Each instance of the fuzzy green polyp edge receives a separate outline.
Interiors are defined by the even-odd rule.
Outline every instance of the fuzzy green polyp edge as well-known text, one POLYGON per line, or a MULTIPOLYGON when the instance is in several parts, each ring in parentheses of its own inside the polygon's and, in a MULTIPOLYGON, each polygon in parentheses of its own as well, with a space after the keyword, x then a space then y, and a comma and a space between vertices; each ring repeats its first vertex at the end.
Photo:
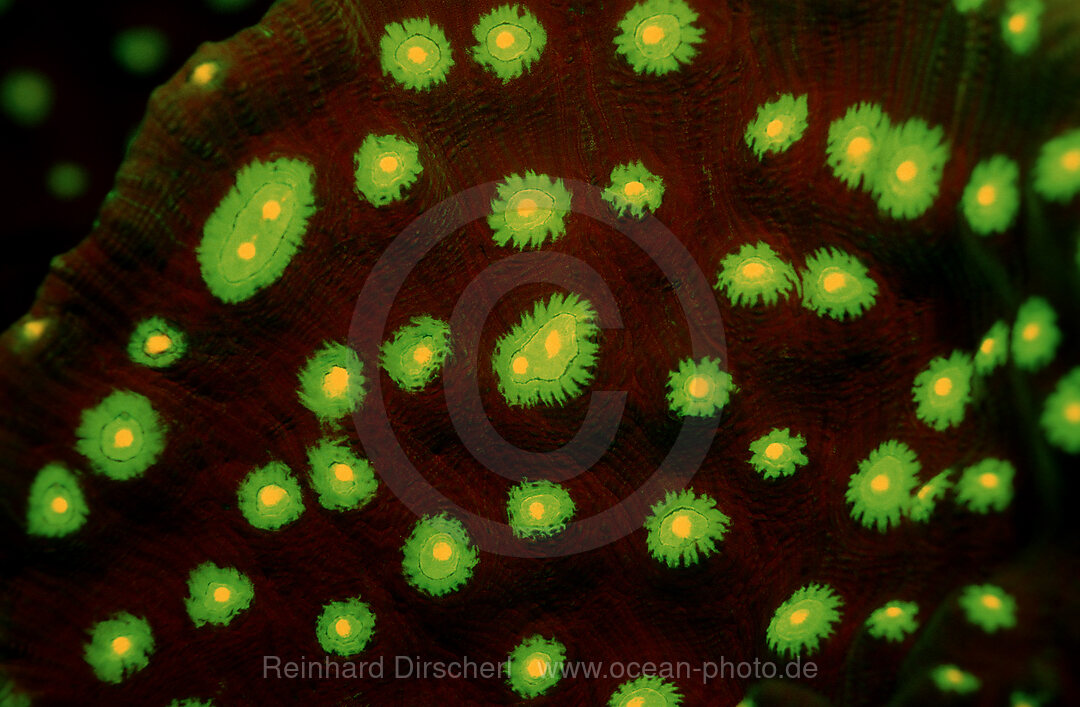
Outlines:
POLYGON ((307 456, 310 469, 310 482, 318 497, 320 504, 329 510, 341 511, 358 509, 369 503, 377 491, 378 483, 370 462, 357 456, 348 446, 347 439, 324 439, 308 449, 307 456), (339 462, 348 465, 352 471, 353 480, 344 481, 336 478, 332 467, 339 462))
POLYGON ((139 476, 157 461, 165 446, 164 426, 147 397, 130 391, 114 391, 98 405, 83 412, 80 424, 76 432, 76 449, 87 458, 93 470, 116 480, 126 480, 139 476), (102 447, 102 439, 106 426, 121 418, 130 419, 137 423, 140 429, 139 448, 134 455, 122 460, 109 457, 102 447))

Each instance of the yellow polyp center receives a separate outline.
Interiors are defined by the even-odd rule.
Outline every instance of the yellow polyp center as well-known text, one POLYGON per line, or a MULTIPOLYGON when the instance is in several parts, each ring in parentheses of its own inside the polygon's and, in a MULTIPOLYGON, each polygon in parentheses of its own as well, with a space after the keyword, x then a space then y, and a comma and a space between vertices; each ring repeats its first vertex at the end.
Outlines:
POLYGON ((543 676, 547 668, 547 662, 541 658, 532 658, 527 665, 527 671, 530 677, 534 679, 543 676))
POLYGON ((660 42, 664 39, 665 35, 663 28, 657 25, 647 25, 642 32, 642 40, 645 45, 654 45, 660 42))
POLYGON ((846 284, 847 279, 845 275, 841 273, 829 273, 824 279, 822 286, 827 293, 834 293, 844 288, 846 284))
POLYGON ((625 703, 625 707, 644 707, 644 698, 640 697, 635 697, 625 703))
POLYGON ((998 484, 998 478, 996 474, 987 472, 981 475, 979 479, 980 484, 986 488, 995 488, 998 484))
POLYGON ((872 479, 870 484, 871 488, 874 492, 881 493, 887 491, 890 486, 890 481, 887 475, 883 474, 880 474, 872 479))
POLYGON ((689 517, 684 514, 679 514, 672 520, 671 529, 672 533, 678 538, 685 539, 689 537, 691 532, 691 522, 689 517))
POLYGON ((782 120, 778 119, 774 119, 767 124, 766 129, 766 135, 771 138, 775 138, 781 134, 784 128, 784 124, 782 120))
POLYGON ((953 383, 949 377, 941 377, 934 382, 934 393, 939 396, 947 396, 951 391, 953 387, 953 383))
POLYGON ((983 605, 987 608, 993 610, 998 610, 1001 606, 1001 600, 997 596, 986 594, 981 599, 983 605))
POLYGON ((1066 170, 1071 172, 1080 170, 1080 149, 1074 149, 1066 152, 1061 159, 1061 164, 1066 170))
POLYGON ((432 556, 439 561, 445 561, 449 560, 452 554, 452 548, 449 543, 443 541, 439 541, 432 547, 432 556))
POLYGON ((324 375, 322 386, 323 391, 328 397, 335 398, 345 393, 348 387, 349 377, 348 373, 345 368, 338 366, 333 366, 329 372, 324 375))
POLYGON ((262 205, 262 216, 264 220, 275 220, 281 215, 281 206, 279 202, 275 200, 269 200, 262 205))
POLYGON ((351 624, 346 618, 339 618, 335 624, 335 630, 338 635, 342 637, 348 637, 351 633, 351 624))
POLYGON ((779 459, 782 455, 785 448, 783 444, 777 442, 773 442, 766 447, 765 452, 766 457, 773 460, 779 459))
POLYGON ((1027 26, 1028 20, 1025 14, 1014 14, 1008 21, 1008 28, 1013 33, 1022 33, 1027 26))
POLYGON ((216 602, 221 603, 227 602, 231 596, 231 590, 227 587, 217 587, 213 593, 213 597, 216 602))
POLYGON ((24 330, 25 336, 31 339, 36 339, 40 337, 44 331, 46 322, 38 320, 27 322, 24 326, 24 330))
POLYGON ((933 489, 931 485, 927 485, 920 489, 917 495, 920 500, 925 500, 929 496, 933 489))
POLYGON ((512 369, 515 374, 522 375, 528 370, 528 360, 523 356, 519 356, 512 361, 512 369))
POLYGON ((425 62, 429 54, 422 48, 417 46, 413 46, 408 49, 407 56, 409 60, 416 64, 421 64, 425 62))
POLYGON ((431 360, 433 354, 430 348, 426 346, 418 346, 413 353, 413 358, 416 363, 420 365, 424 365, 431 360))
POLYGON ((847 148, 847 154, 849 158, 858 160, 868 154, 872 148, 872 143, 867 137, 857 137, 851 140, 847 148))
POLYGON ((55 496, 50 503, 50 508, 54 513, 61 514, 65 513, 68 509, 69 505, 67 500, 61 496, 55 496))
POLYGON ((496 46, 501 49, 506 49, 512 46, 515 40, 512 33, 504 30, 497 34, 495 40, 496 46))
POLYGON ((134 436, 131 430, 127 428, 121 428, 115 432, 113 440, 113 445, 117 448, 121 449, 129 447, 134 441, 134 436))
POLYGON ((120 636, 113 639, 111 643, 111 648, 116 655, 122 656, 130 650, 132 645, 131 640, 125 636, 120 636))
POLYGON ((236 252, 238 257, 243 260, 250 260, 255 257, 256 253, 255 243, 247 240, 239 245, 236 252))
POLYGON ((993 186, 985 185, 978 189, 976 197, 978 203, 983 206, 988 206, 994 203, 996 199, 996 190, 993 186))
POLYGON ((537 211, 538 205, 533 199, 524 198, 519 201, 516 209, 518 214, 522 218, 528 218, 537 211))
POLYGON ((980 351, 985 355, 991 354, 994 349, 995 345, 995 341, 990 338, 986 338, 982 343, 980 347, 980 351))
POLYGON ((1027 325, 1022 331, 1022 338, 1027 341, 1031 341, 1037 338, 1040 332, 1040 327, 1036 324, 1032 323, 1027 325))
POLYGON ((558 354, 561 349, 561 338, 559 332, 556 330, 552 330, 545 339, 545 350, 549 358, 552 358, 558 354))
POLYGON ((899 617, 904 612, 898 607, 888 607, 885 612, 886 616, 893 618, 899 617))
POLYGON ((390 155, 382 157, 379 161, 379 168, 386 173, 391 173, 398 169, 399 163, 398 159, 390 155))
POLYGON ((332 467, 332 471, 336 479, 343 482, 351 481, 353 478, 353 470, 347 464, 341 463, 335 463, 332 467))
POLYGON ((963 678, 962 672, 955 668, 951 668, 946 671, 946 679, 950 682, 956 684, 962 682, 963 678))
POLYGON ((918 167, 912 160, 906 160, 898 166, 895 173, 898 180, 905 183, 909 182, 916 178, 918 174, 918 167))
POLYGON ((645 187, 643 183, 639 181, 629 181, 624 187, 624 194, 629 197, 634 197, 639 196, 645 192, 645 187))
POLYGON ((766 272, 766 268, 762 263, 752 262, 744 265, 741 270, 742 274, 745 278, 753 280, 762 277, 766 272))
POLYGON ((170 348, 172 342, 169 336, 164 334, 156 334, 147 338, 144 347, 144 351, 149 355, 155 355, 163 353, 170 348))
POLYGON ((264 506, 268 507, 272 507, 278 504, 287 496, 287 492, 281 487, 277 485, 271 484, 261 488, 258 495, 260 503, 264 506))
POLYGON ((205 85, 211 81, 216 74, 217 70, 216 65, 210 62, 204 62, 196 67, 193 71, 191 77, 192 82, 198 85, 205 85))
POLYGON ((699 398, 703 398, 708 394, 709 388, 709 382, 704 376, 695 376, 690 379, 687 386, 687 390, 692 397, 699 398))
POLYGON ((1080 423, 1080 403, 1073 402, 1067 405, 1064 412, 1064 415, 1067 421, 1074 424, 1080 423))
POLYGON ((532 502, 529 506, 528 510, 531 517, 535 519, 539 519, 543 517, 544 513, 544 505, 539 502, 532 502))
POLYGON ((801 625, 809 616, 809 611, 805 609, 800 609, 793 612, 790 616, 790 623, 793 625, 801 625))

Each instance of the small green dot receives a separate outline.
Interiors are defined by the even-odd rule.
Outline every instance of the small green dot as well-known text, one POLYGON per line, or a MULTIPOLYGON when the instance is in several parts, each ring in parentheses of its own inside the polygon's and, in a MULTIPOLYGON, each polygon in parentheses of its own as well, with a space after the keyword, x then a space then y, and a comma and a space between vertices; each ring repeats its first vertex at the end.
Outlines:
POLYGON ((46 76, 34 70, 20 69, 9 72, 4 78, 0 91, 0 102, 8 116, 17 123, 26 126, 37 125, 47 118, 51 110, 54 98, 52 84, 46 76))
POLYGON ((67 162, 54 164, 47 174, 47 187, 54 197, 63 200, 70 200, 83 196, 86 192, 89 182, 89 177, 86 169, 77 163, 67 162))
POLYGON ((150 27, 137 27, 125 30, 116 36, 113 45, 114 58, 124 69, 133 74, 144 76, 152 74, 161 69, 168 55, 168 40, 160 30, 150 27))

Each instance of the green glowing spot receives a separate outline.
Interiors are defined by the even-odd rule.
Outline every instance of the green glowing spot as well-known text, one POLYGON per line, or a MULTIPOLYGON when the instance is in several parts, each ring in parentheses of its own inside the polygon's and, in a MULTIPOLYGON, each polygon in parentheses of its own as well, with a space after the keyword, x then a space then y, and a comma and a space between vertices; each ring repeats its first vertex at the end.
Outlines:
POLYGON ((276 530, 297 519, 303 512, 304 506, 300 487, 287 465, 281 462, 272 462, 264 466, 253 470, 240 483, 237 493, 240 511, 246 520, 256 528, 267 530, 276 530))
POLYGON ((729 300, 736 306, 752 306, 758 304, 773 305, 782 297, 787 297, 789 292, 797 285, 797 277, 791 265, 781 259, 771 247, 762 241, 755 244, 743 244, 737 252, 729 253, 721 262, 715 289, 724 291, 729 300))
POLYGON ((125 480, 139 476, 157 461, 165 446, 165 428, 146 397, 129 391, 114 391, 95 407, 83 411, 77 432, 76 449, 88 459, 93 470, 115 480, 125 480))
POLYGON ((359 509, 372 500, 379 486, 370 462, 355 455, 349 447, 346 440, 323 439, 306 451, 310 469, 310 481, 321 505, 329 510, 342 511, 359 509))
POLYGON ((799 589, 777 608, 767 630, 767 642, 771 650, 780 655, 790 658, 814 654, 818 649, 819 643, 832 634, 834 624, 840 620, 840 611, 843 601, 829 585, 810 584, 799 589))
POLYGON ((614 40, 617 53, 623 55, 636 73, 643 74, 663 75, 679 69, 681 64, 688 64, 697 53, 696 45, 702 41, 703 30, 693 25, 699 15, 681 0, 647 0, 632 7, 618 24, 619 33, 614 40))
POLYGON ((198 64, 193 68, 189 76, 189 82, 197 86, 208 86, 220 83, 220 78, 222 75, 222 67, 218 62, 212 61, 206 61, 198 64))
POLYGON ((316 622, 316 636, 322 649, 327 653, 346 657, 355 656, 363 651, 370 643, 374 635, 376 618, 371 606, 357 597, 341 601, 336 601, 326 604, 316 622))
POLYGON ((457 520, 443 513, 433 516, 425 516, 418 521, 403 548, 403 571, 406 581, 416 589, 432 596, 441 596, 458 589, 468 581, 478 560, 478 554, 464 526, 457 520))
POLYGON ((1039 370, 1053 360, 1061 340, 1061 334, 1057 324, 1057 315, 1049 303, 1041 297, 1030 297, 1020 305, 1013 328, 1011 345, 1015 366, 1023 370, 1032 371, 1039 370))
POLYGON ((23 126, 34 126, 44 121, 50 113, 54 98, 52 84, 46 76, 38 71, 26 69, 16 69, 6 74, 0 87, 0 104, 11 120, 23 126))
POLYGON ((313 169, 305 161, 282 158, 269 162, 253 161, 238 171, 235 183, 206 221, 197 253, 203 279, 212 293, 225 303, 235 303, 248 299, 280 278, 304 238, 309 218, 314 214, 313 169))
POLYGON ((963 694, 969 694, 979 689, 981 682, 973 675, 952 664, 943 664, 931 670, 931 678, 940 691, 948 693, 963 694))
POLYGON ((999 512, 1004 511, 1013 500, 1013 480, 1016 469, 1008 461, 992 458, 987 458, 965 469, 956 487, 957 502, 972 512, 984 514, 992 510, 999 512))
POLYGON ((693 565, 716 552, 716 544, 722 540, 730 523, 730 518, 716 508, 716 501, 706 495, 695 495, 691 491, 685 490, 677 493, 669 491, 663 500, 653 505, 644 525, 647 532, 647 544, 650 554, 656 559, 673 568, 693 565))
POLYGON ((1070 454, 1080 454, 1080 368, 1074 368, 1060 380, 1053 392, 1046 399, 1040 421, 1047 438, 1051 443, 1070 454))
POLYGON ((355 186, 361 196, 375 206, 383 206, 402 199, 404 190, 414 183, 423 170, 419 157, 419 150, 417 144, 395 135, 379 136, 369 133, 355 155, 355 186))
POLYGON ((185 601, 186 611, 197 628, 207 623, 222 626, 228 625, 237 615, 249 607, 254 595, 253 586, 251 580, 233 567, 225 568, 209 562, 200 565, 191 571, 188 580, 189 593, 185 601))
POLYGON ((546 44, 547 38, 545 30, 533 14, 517 5, 504 5, 482 16, 472 30, 477 43, 472 49, 472 56, 477 63, 493 72, 505 83, 523 74, 540 56, 546 44))
POLYGON ((406 19, 401 23, 387 23, 380 44, 380 58, 383 75, 389 74, 405 88, 418 91, 427 90, 437 84, 445 82, 447 73, 454 64, 450 45, 442 29, 425 18, 406 19))
POLYGON ((1041 149, 1035 166, 1034 189, 1047 200, 1057 202, 1066 202, 1080 192, 1080 128, 1073 129, 1050 140, 1041 149))
POLYGON ((842 118, 833 121, 830 125, 826 150, 827 162, 836 177, 852 189, 859 188, 862 183, 876 168, 882 145, 890 129, 890 122, 888 117, 877 104, 864 102, 850 107, 842 118))
POLYGON ((818 250, 806 259, 806 269, 802 272, 803 306, 820 316, 842 321, 848 317, 857 318, 874 305, 878 291, 878 284, 869 276, 867 267, 855 257, 839 249, 826 247, 818 250))
POLYGON ((966 187, 961 200, 961 210, 973 231, 983 237, 1006 231, 1015 220, 1019 207, 1020 196, 1018 186, 1019 168, 1015 161, 1003 155, 996 155, 977 164, 966 187))
MULTIPOLYGON (((14 685, 6 675, 0 675, 0 707, 31 707, 32 703, 30 697, 17 691, 14 685)), ((7 9, 5 4, 0 0, 0 14, 7 9)))
POLYGON ((113 44, 113 55, 118 64, 130 73, 141 76, 153 74, 161 69, 168 55, 168 40, 164 33, 154 27, 137 27, 122 31, 115 38, 113 44))
POLYGON ((968 622, 981 628, 988 633, 993 633, 1003 628, 1013 628, 1016 624, 1016 600, 999 586, 988 585, 970 585, 964 588, 958 600, 968 622))
POLYGON ((211 701, 205 701, 193 698, 189 698, 187 699, 176 699, 169 703, 168 707, 214 707, 214 703, 211 701))
POLYGON ((791 435, 788 428, 780 429, 776 428, 751 443, 749 447, 751 454, 749 461, 752 467, 766 479, 771 479, 793 475, 799 467, 808 463, 808 459, 803 452, 806 442, 802 434, 791 435))
POLYGON ((563 531, 574 514, 576 507, 568 492, 561 486, 550 481, 542 480, 533 482, 524 481, 511 488, 507 502, 507 513, 510 526, 516 537, 533 539, 551 536, 563 531))
POLYGON ((871 614, 866 623, 868 632, 872 637, 892 642, 901 642, 918 628, 916 617, 918 609, 917 603, 894 600, 877 609, 871 614))
POLYGON ((298 376, 300 386, 298 392, 300 402, 322 421, 334 420, 352 413, 362 405, 366 392, 364 385, 366 380, 362 373, 362 364, 355 351, 345 345, 326 341, 321 348, 308 359, 298 376))
POLYGON ((912 497, 906 511, 907 517, 916 522, 924 522, 928 521, 938 503, 945 495, 952 486, 950 478, 952 471, 947 470, 933 477, 919 488, 912 497))
POLYGON ((974 370, 971 356, 959 351, 954 351, 948 358, 937 357, 930 361, 927 367, 915 377, 912 389, 912 396, 916 406, 916 414, 919 419, 937 431, 942 431, 961 422, 965 415, 966 406, 970 400, 971 382, 974 370))
POLYGON ((1039 40, 1041 18, 1044 8, 1042 0, 1009 0, 1001 19, 1002 36, 1007 46, 1019 55, 1026 55, 1036 46, 1039 40))
POLYGON ((611 173, 611 184, 603 191, 603 197, 621 217, 631 216, 637 219, 642 219, 646 213, 654 213, 660 206, 665 189, 662 179, 645 168, 641 161, 616 166, 611 173))
POLYGON ((511 689, 522 698, 533 698, 543 694, 555 685, 560 680, 565 658, 565 648, 563 644, 553 639, 546 639, 538 634, 525 639, 515 647, 508 657, 509 666, 508 681, 511 689))
POLYGON ((1004 364, 1008 357, 1009 335, 1009 327, 1005 322, 999 320, 994 323, 980 342, 979 346, 974 356, 974 367, 977 374, 986 375, 1004 364))
POLYGON ((1010 693, 1009 702, 1009 707, 1042 707, 1043 703, 1041 698, 1021 691, 1015 691, 1010 693))
POLYGON ((669 372, 667 385, 668 389, 667 398, 669 409, 679 417, 707 417, 719 414, 730 399, 731 393, 737 391, 730 374, 721 370, 719 360, 706 357, 696 362, 689 358, 683 359, 676 370, 669 372))
POLYGON ((529 171, 523 176, 512 174, 497 186, 497 194, 491 203, 492 212, 486 219, 493 232, 493 240, 501 246, 511 243, 520 250, 530 247, 539 247, 548 240, 555 241, 565 233, 564 219, 571 207, 571 194, 565 187, 561 179, 554 179, 529 171))
POLYGON ((46 177, 47 188, 54 197, 61 200, 71 200, 83 196, 86 192, 89 182, 89 177, 85 168, 77 163, 69 162, 60 162, 51 167, 46 177))
POLYGON ((241 11, 253 5, 255 0, 204 0, 208 7, 217 12, 222 13, 233 13, 241 11))
POLYGON ((186 338, 181 331, 160 317, 151 317, 140 322, 135 328, 127 347, 128 355, 133 362, 154 368, 163 368, 171 365, 182 357, 186 349, 186 338))
POLYGON ((880 445, 858 464, 859 470, 851 476, 845 498, 851 506, 851 517, 865 527, 883 532, 898 524, 909 505, 911 492, 916 484, 916 476, 921 466, 913 450, 904 443, 889 439, 880 445))
POLYGON ((923 120, 915 118, 888 130, 875 171, 867 174, 868 184, 881 210, 896 219, 913 219, 922 215, 932 206, 938 195, 944 167, 949 158, 949 149, 941 127, 931 127, 923 120))
POLYGON ((39 471, 30 487, 27 509, 27 532, 33 535, 49 537, 60 537, 73 533, 85 524, 89 510, 78 482, 74 474, 58 463, 53 463, 45 466, 39 471))
POLYGON ((759 159, 763 159, 768 152, 782 153, 802 137, 807 127, 808 110, 806 94, 796 97, 790 94, 783 94, 777 99, 759 106, 755 119, 748 124, 743 138, 747 145, 759 159))
POLYGON ((532 313, 524 312, 519 323, 497 340, 493 356, 493 368, 498 378, 498 388, 508 405, 530 407, 540 403, 561 405, 580 394, 593 378, 598 348, 596 341, 599 334, 595 313, 590 303, 574 294, 563 295, 556 293, 546 303, 541 300, 535 301, 532 313))
POLYGON ((683 697, 674 683, 654 675, 644 676, 622 683, 608 700, 608 707, 676 707, 682 703, 683 697))
POLYGON ((446 359, 450 354, 450 330, 446 322, 427 316, 419 316, 412 319, 409 324, 397 329, 390 340, 383 343, 380 349, 380 364, 395 383, 405 391, 414 392, 422 390, 439 374, 446 359))
POLYGON ((953 0, 953 3, 957 11, 964 13, 971 12, 980 8, 985 4, 986 0, 953 0))
POLYGON ((98 678, 104 682, 117 683, 148 665, 150 656, 154 650, 154 641, 149 624, 145 619, 122 612, 109 619, 98 622, 90 631, 91 642, 85 644, 84 657, 98 678))
POLYGON ((15 339, 12 348, 17 351, 24 351, 29 349, 39 342, 50 328, 52 323, 48 318, 37 318, 26 316, 19 321, 15 326, 15 339))

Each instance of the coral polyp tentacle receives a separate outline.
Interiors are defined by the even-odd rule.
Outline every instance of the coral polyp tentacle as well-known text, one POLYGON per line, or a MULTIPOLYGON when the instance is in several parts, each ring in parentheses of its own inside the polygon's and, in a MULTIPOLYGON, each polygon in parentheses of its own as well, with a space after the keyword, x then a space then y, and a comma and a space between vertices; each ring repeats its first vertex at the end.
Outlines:
POLYGON ((618 24, 619 33, 615 39, 616 53, 623 55, 634 71, 640 74, 663 75, 679 69, 692 61, 698 52, 697 45, 703 40, 703 31, 695 25, 699 15, 684 0, 646 0, 632 7, 618 24))
POLYGON ((406 89, 417 91, 429 90, 438 84, 445 83, 447 75, 454 63, 450 44, 442 28, 430 22, 427 17, 406 19, 401 22, 393 22, 386 25, 379 46, 381 67, 384 75, 389 75, 406 89))
POLYGON ((522 75, 539 59, 547 43, 547 35, 542 25, 532 13, 518 5, 504 5, 482 15, 472 31, 477 43, 471 50, 472 56, 477 63, 491 71, 505 83, 522 75))

